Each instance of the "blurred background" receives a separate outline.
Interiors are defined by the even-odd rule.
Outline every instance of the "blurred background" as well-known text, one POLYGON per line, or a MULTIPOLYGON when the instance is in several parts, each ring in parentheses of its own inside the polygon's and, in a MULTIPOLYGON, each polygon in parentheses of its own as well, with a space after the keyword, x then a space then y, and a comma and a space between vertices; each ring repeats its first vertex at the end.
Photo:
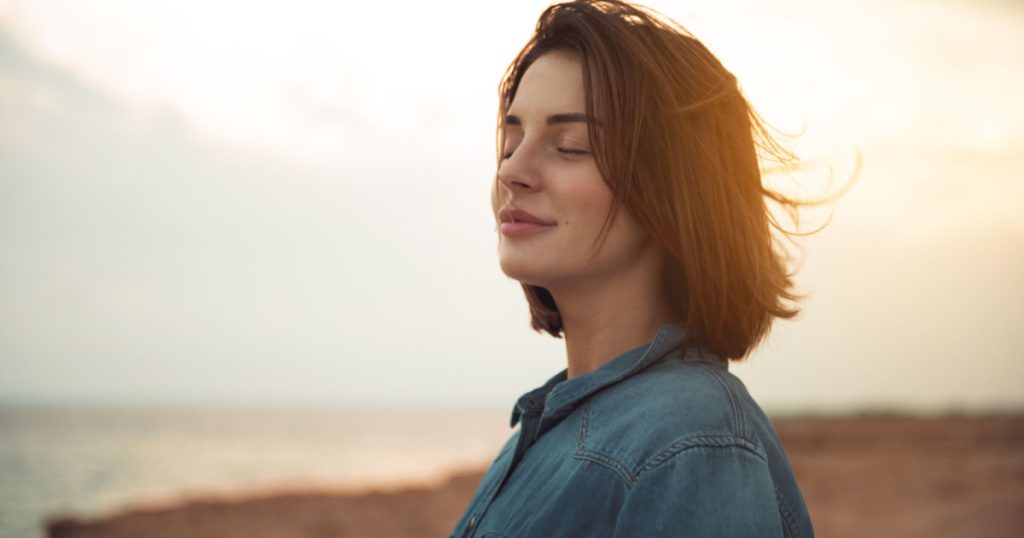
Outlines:
MULTIPOLYGON (((498 269, 490 205, 498 80, 548 2, 398 1, 386 3, 0 0, 0 536, 41 536, 43 518, 63 512, 95 517, 128 507, 162 505, 191 496, 436 481, 456 467, 488 464, 509 434, 508 416, 517 397, 565 367, 563 342, 531 331, 521 287, 498 269)), ((683 24, 735 73, 745 94, 770 125, 799 137, 782 140, 806 161, 807 171, 791 181, 810 196, 847 181, 863 158, 857 183, 835 206, 808 215, 806 230, 831 218, 826 229, 803 240, 797 289, 809 295, 800 318, 780 323, 748 361, 731 367, 773 418, 893 413, 927 417, 1019 413, 1024 407, 1024 355, 1018 342, 1024 307, 1024 5, 1016 0, 781 0, 773 3, 693 0, 646 3, 683 24)))

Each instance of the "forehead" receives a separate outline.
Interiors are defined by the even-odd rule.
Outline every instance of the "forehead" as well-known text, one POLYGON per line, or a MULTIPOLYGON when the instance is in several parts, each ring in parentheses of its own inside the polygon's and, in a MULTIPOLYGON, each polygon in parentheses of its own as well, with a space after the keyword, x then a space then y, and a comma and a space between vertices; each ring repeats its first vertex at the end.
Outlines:
POLYGON ((532 63, 524 73, 516 90, 516 93, 507 113, 525 119, 530 116, 543 116, 559 113, 583 112, 585 108, 585 92, 583 82, 582 65, 576 56, 566 52, 557 51, 543 54, 532 63))

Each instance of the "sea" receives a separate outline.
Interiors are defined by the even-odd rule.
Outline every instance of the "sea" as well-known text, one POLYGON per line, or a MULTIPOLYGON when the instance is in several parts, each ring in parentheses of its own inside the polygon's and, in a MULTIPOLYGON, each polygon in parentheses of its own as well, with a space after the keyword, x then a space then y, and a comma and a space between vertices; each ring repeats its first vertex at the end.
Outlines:
POLYGON ((197 409, 34 407, 0 407, 0 538, 37 538, 45 535, 45 520, 55 516, 96 517, 126 509, 164 505, 192 498, 244 496, 286 491, 349 491, 372 487, 394 488, 406 484, 440 483, 451 470, 487 466, 511 432, 508 413, 495 410, 475 411, 197 409))

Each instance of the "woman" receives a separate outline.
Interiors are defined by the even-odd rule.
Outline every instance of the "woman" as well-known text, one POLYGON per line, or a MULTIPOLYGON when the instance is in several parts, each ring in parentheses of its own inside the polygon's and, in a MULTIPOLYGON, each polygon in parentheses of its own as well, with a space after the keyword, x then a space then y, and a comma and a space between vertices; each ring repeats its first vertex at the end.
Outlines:
POLYGON ((568 367, 517 400, 510 423, 518 428, 495 458, 451 536, 539 537, 560 536, 813 536, 812 526, 799 487, 773 427, 739 379, 728 373, 728 361, 744 358, 765 335, 774 317, 792 318, 797 310, 782 303, 795 300, 785 260, 774 241, 765 196, 791 209, 799 203, 762 188, 757 147, 775 149, 729 73, 707 49, 678 26, 644 9, 617 1, 594 0, 553 5, 542 14, 533 37, 510 66, 500 86, 499 163, 492 201, 499 230, 498 250, 502 272, 523 284, 534 328, 565 339, 568 367))

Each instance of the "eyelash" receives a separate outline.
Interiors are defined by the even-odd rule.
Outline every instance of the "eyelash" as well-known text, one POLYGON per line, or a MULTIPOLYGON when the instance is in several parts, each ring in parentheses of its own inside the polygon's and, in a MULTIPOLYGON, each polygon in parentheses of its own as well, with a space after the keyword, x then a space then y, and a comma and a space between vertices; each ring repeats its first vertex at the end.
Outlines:
MULTIPOLYGON (((589 153, 589 151, 570 148, 565 148, 559 147, 555 149, 560 153, 568 155, 583 155, 589 153)), ((513 152, 509 151, 502 154, 502 161, 510 158, 513 152)))

